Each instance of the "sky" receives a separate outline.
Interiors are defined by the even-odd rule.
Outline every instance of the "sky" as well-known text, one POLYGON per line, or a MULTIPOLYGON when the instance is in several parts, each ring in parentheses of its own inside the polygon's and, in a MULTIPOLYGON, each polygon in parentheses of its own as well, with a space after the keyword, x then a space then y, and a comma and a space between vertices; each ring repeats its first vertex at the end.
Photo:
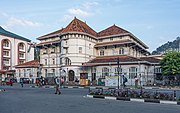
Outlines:
POLYGON ((172 41, 176 39, 176 37, 180 36, 180 0, 2 0, 0 4, 0 26, 7 30, 29 39, 33 42, 38 42, 37 38, 41 36, 60 29, 66 27, 71 21, 75 16, 79 19, 87 23, 93 29, 98 32, 107 28, 115 24, 120 27, 130 32, 146 44, 149 48, 150 52, 154 50, 161 45, 169 41, 172 41))

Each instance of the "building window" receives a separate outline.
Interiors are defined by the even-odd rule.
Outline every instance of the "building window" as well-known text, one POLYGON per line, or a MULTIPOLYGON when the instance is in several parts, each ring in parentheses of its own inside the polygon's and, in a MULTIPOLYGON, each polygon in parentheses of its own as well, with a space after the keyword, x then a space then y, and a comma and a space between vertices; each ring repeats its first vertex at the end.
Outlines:
POLYGON ((64 59, 60 58, 60 64, 61 66, 63 62, 61 61, 64 59))
POLYGON ((162 73, 161 70, 161 68, 155 68, 155 73, 162 73))
POLYGON ((3 47, 11 47, 9 45, 9 41, 8 40, 4 40, 3 43, 3 47))
POLYGON ((55 59, 53 57, 52 62, 52 64, 55 64, 55 59))
POLYGON ((51 51, 51 53, 55 53, 55 47, 53 47, 51 51))
POLYGON ((102 69, 102 78, 105 78, 105 76, 109 76, 109 68, 105 67, 103 68, 102 69))
POLYGON ((24 44, 22 43, 19 44, 19 49, 22 50, 24 50, 24 44))
POLYGON ((65 65, 71 65, 71 60, 70 59, 66 57, 65 60, 65 65))
POLYGON ((4 64, 5 65, 9 65, 10 63, 9 64, 9 59, 5 59, 3 60, 4 64))
POLYGON ((119 54, 122 55, 124 54, 124 48, 120 48, 119 50, 119 54))
POLYGON ((47 65, 47 59, 45 59, 45 65, 47 65))
POLYGON ((100 56, 104 56, 104 50, 100 50, 100 56))
POLYGON ((23 64, 24 62, 24 60, 20 60, 20 62, 18 63, 23 64))
POLYGON ((24 53, 19 53, 19 57, 22 58, 24 58, 24 53))
POLYGON ((9 51, 3 51, 3 55, 5 56, 9 56, 9 51))
POLYGON ((133 78, 137 77, 137 68, 135 67, 130 67, 129 70, 129 79, 135 79, 133 78))
POLYGON ((79 53, 82 53, 82 47, 79 47, 79 53))

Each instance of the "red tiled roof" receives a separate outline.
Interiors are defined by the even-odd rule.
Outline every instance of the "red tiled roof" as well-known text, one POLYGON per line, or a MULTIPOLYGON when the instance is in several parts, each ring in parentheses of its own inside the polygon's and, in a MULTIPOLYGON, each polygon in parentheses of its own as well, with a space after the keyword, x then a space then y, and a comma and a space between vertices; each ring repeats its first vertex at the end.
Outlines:
POLYGON ((54 41, 42 42, 36 45, 37 46, 47 44, 55 43, 60 41, 61 40, 56 40, 54 41))
POLYGON ((110 56, 98 57, 94 59, 90 60, 92 61, 86 62, 88 63, 84 65, 88 65, 90 66, 94 65, 97 65, 101 63, 102 63, 117 62, 119 57, 120 64, 121 62, 125 63, 129 63, 133 62, 132 63, 136 62, 139 63, 137 62, 143 63, 141 62, 145 63, 146 61, 150 63, 159 63, 160 61, 160 59, 157 59, 153 57, 144 57, 138 58, 130 56, 124 55, 120 55, 122 56, 110 56))
POLYGON ((108 36, 111 35, 122 34, 129 33, 129 32, 115 25, 114 25, 110 27, 109 27, 106 29, 99 32, 98 33, 98 37, 108 36))
POLYGON ((22 64, 16 65, 15 68, 20 68, 31 67, 29 68, 33 67, 31 68, 36 68, 40 66, 40 64, 38 60, 31 60, 33 61, 26 62, 22 64))
POLYGON ((62 33, 71 32, 81 32, 89 34, 93 36, 97 36, 96 30, 95 32, 92 28, 91 28, 85 23, 75 17, 65 29, 63 29, 62 33))
POLYGON ((89 63, 102 63, 113 62, 117 62, 119 57, 119 61, 122 62, 129 62, 142 61, 139 59, 134 57, 123 55, 121 56, 110 56, 98 57, 88 62, 89 63))
POLYGON ((116 45, 119 44, 132 43, 134 43, 130 40, 119 40, 117 41, 105 42, 96 44, 95 47, 104 46, 116 44, 116 45))
POLYGON ((43 39, 48 37, 51 36, 60 34, 63 30, 63 28, 61 29, 56 31, 42 36, 36 39, 43 39))

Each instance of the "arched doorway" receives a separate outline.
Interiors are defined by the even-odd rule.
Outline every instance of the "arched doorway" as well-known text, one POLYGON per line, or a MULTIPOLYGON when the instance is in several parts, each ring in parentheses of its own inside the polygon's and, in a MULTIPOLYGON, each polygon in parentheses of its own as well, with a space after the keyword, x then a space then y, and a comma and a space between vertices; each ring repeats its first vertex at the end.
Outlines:
POLYGON ((68 73, 69 82, 70 81, 74 81, 75 72, 72 70, 71 69, 68 73))

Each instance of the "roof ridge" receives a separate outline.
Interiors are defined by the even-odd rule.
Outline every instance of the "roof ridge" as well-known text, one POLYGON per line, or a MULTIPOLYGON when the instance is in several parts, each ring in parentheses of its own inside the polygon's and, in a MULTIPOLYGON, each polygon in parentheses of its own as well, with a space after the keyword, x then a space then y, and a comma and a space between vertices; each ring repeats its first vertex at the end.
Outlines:
POLYGON ((97 33, 98 37, 108 36, 113 35, 119 34, 130 33, 130 32, 114 24, 112 26, 105 28, 107 29, 101 30, 101 31, 97 33))

